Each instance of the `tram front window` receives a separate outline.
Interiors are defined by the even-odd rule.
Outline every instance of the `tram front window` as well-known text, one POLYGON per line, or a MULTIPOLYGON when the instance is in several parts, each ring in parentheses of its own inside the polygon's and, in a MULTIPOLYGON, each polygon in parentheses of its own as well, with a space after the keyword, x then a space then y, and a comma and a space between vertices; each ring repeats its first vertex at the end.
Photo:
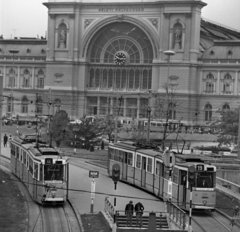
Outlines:
POLYGON ((200 188, 211 188, 215 187, 212 185, 214 185, 213 180, 213 173, 205 172, 200 172, 198 173, 197 174, 197 187, 200 188))
POLYGON ((64 167, 63 165, 55 164, 53 165, 45 165, 44 170, 44 179, 45 181, 56 180, 61 180, 62 182, 64 175, 64 167))

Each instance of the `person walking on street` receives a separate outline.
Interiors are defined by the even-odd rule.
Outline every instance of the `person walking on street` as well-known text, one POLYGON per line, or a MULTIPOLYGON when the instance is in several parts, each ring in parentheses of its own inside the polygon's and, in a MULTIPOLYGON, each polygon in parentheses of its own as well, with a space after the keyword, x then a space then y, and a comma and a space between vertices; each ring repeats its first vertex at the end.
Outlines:
POLYGON ((142 203, 140 202, 139 202, 135 205, 136 219, 136 223, 137 227, 139 224, 140 229, 142 226, 142 217, 144 209, 144 207, 142 203))
POLYGON ((4 147, 8 146, 7 145, 8 139, 8 137, 5 133, 4 138, 4 147))
POLYGON ((126 205, 125 209, 125 213, 127 217, 127 228, 128 226, 129 224, 131 228, 132 224, 132 218, 134 211, 133 201, 131 201, 126 205))

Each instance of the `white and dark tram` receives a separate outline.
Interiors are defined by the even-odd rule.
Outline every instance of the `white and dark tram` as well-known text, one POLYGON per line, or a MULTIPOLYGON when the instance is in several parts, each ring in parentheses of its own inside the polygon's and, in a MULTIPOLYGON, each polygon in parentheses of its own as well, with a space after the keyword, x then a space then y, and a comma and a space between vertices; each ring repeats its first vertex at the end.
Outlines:
POLYGON ((163 199, 169 199, 183 209, 189 210, 190 202, 190 185, 188 181, 189 167, 194 165, 195 169, 195 179, 194 184, 192 187, 192 209, 205 209, 214 210, 216 202, 216 192, 215 188, 216 182, 216 167, 207 163, 205 163, 203 159, 197 155, 191 154, 190 155, 176 154, 170 151, 163 153, 153 147, 141 145, 126 141, 124 142, 120 142, 109 144, 108 165, 108 172, 110 176, 112 172, 112 166, 117 162, 120 166, 120 179, 124 181, 144 189, 163 199))
POLYGON ((68 197, 68 172, 69 167, 68 162, 68 158, 63 156, 54 148, 40 142, 36 140, 36 135, 24 135, 19 137, 13 137, 10 144, 11 148, 11 170, 26 186, 30 195, 32 196, 33 200, 41 204, 45 204, 50 203, 54 205, 59 204, 64 204, 68 197))

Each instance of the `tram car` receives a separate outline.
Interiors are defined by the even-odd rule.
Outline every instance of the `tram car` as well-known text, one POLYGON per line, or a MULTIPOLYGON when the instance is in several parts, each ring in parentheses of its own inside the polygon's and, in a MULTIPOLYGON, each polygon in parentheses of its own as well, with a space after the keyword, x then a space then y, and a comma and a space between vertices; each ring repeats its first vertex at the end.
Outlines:
POLYGON ((216 202, 216 192, 215 188, 216 182, 216 167, 205 162, 202 158, 197 155, 191 155, 175 154, 171 151, 161 152, 160 150, 150 146, 139 145, 132 142, 123 141, 125 142, 120 142, 109 144, 108 163, 108 171, 109 175, 112 175, 112 166, 116 163, 120 165, 120 180, 124 181, 148 191, 165 200, 170 200, 184 210, 189 210, 190 206, 190 192, 192 189, 192 209, 203 209, 214 210, 216 202), (190 165, 195 167, 195 180, 191 189, 188 180, 190 165))
POLYGON ((60 204, 64 204, 68 197, 68 158, 64 157, 54 148, 42 143, 37 138, 35 135, 24 135, 19 137, 13 137, 11 141, 11 170, 26 186, 30 195, 32 196, 33 200, 41 204, 46 204, 48 203, 53 205, 60 204))

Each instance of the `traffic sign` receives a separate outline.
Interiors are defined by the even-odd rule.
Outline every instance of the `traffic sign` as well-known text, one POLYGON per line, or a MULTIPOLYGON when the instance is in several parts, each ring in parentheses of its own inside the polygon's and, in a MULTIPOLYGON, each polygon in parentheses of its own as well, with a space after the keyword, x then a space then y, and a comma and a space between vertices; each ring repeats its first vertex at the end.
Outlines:
POLYGON ((98 178, 99 176, 99 171, 89 171, 89 177, 92 178, 98 178))

